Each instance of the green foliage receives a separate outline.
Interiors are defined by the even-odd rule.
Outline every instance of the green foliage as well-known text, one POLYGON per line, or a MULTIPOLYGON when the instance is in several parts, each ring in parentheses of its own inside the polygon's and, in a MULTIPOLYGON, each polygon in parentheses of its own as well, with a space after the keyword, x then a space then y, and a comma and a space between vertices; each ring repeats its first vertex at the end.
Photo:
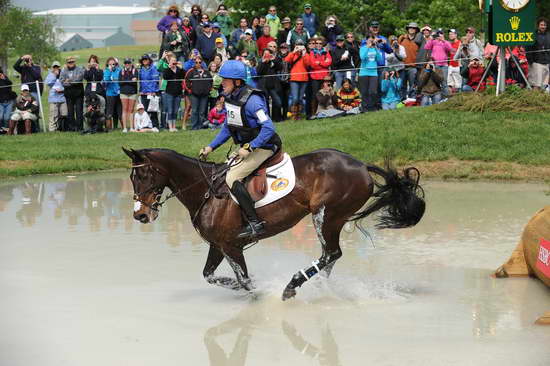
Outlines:
POLYGON ((48 62, 59 56, 55 45, 55 35, 53 29, 54 25, 50 17, 35 17, 30 10, 23 8, 13 6, 5 0, 2 4, 3 10, 0 14, 0 38, 2 41, 2 46, 0 49, 0 57, 19 56, 25 54, 32 54, 33 58, 36 63, 48 62))

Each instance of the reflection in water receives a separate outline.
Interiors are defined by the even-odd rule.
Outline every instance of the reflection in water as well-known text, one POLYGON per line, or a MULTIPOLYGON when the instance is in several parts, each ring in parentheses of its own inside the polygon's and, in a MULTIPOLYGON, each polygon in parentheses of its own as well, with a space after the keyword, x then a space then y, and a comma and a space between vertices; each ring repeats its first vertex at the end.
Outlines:
POLYGON ((204 343, 206 347, 211 366, 240 366, 245 365, 250 340, 252 336, 253 325, 251 320, 243 321, 238 316, 220 324, 207 330, 204 336, 204 343), (233 348, 228 354, 224 350, 217 342, 217 337, 234 332, 238 332, 233 348))
POLYGON ((341 366, 338 355, 338 347, 328 324, 326 326, 322 331, 321 336, 321 346, 318 347, 308 342, 296 331, 295 327, 283 320, 282 327, 283 332, 297 351, 319 361, 319 365, 324 366, 341 366))

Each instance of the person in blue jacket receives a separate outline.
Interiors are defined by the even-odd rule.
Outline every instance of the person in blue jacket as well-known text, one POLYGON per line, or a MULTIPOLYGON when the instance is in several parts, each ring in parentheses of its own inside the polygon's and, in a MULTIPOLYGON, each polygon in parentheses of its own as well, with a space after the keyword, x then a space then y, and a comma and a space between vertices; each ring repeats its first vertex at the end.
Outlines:
POLYGON ((253 201, 242 181, 281 148, 282 143, 280 137, 276 134, 274 124, 269 115, 267 103, 261 91, 246 85, 247 71, 244 63, 237 60, 228 60, 222 65, 219 74, 223 79, 222 84, 227 116, 222 128, 218 134, 209 145, 201 149, 200 156, 205 157, 232 137, 235 144, 240 145, 238 156, 241 161, 230 168, 226 177, 226 182, 239 204, 249 223, 238 236, 240 238, 255 237, 265 232, 264 223, 258 218, 253 201))
POLYGON ((122 107, 120 99, 120 92, 119 79, 121 71, 117 59, 113 57, 109 57, 106 63, 106 67, 103 73, 104 86, 106 93, 106 129, 111 129, 118 123, 113 123, 115 112, 119 119, 122 117, 122 107))
MULTIPOLYGON (((139 70, 140 90, 140 100, 144 107, 145 111, 148 111, 150 101, 154 98, 158 98, 159 86, 159 73, 156 67, 152 63, 151 57, 147 54, 144 54, 140 59, 141 66, 139 70)), ((149 113, 154 128, 159 128, 158 112, 154 112, 149 113)))
POLYGON ((376 110, 376 105, 378 98, 378 70, 382 58, 382 54, 376 44, 377 42, 375 37, 369 35, 369 38, 362 41, 361 46, 359 51, 361 63, 359 74, 358 82, 362 100, 361 107, 361 111, 363 112, 376 110))

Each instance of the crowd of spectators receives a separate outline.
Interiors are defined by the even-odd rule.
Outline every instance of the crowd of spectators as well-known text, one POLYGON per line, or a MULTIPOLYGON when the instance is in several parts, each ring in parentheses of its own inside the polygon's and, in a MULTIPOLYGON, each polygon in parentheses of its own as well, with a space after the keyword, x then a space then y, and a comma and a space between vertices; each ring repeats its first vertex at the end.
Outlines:
POLYGON ((489 84, 496 82, 499 63, 504 62, 506 67, 506 83, 525 87, 529 83, 535 88, 548 88, 550 57, 550 36, 545 18, 537 22, 536 40, 533 46, 508 48, 504 60, 497 53, 498 47, 481 42, 473 27, 468 27, 463 35, 456 29, 433 29, 428 25, 408 24, 400 35, 381 35, 381 24, 375 20, 370 21, 368 33, 360 36, 344 29, 335 15, 328 15, 323 23, 310 4, 305 4, 303 14, 294 20, 279 16, 276 6, 270 6, 267 15, 251 19, 241 18, 235 25, 227 7, 221 3, 211 16, 194 4, 189 15, 181 14, 178 6, 172 5, 157 26, 161 38, 159 54, 144 54, 137 62, 127 57, 121 62, 115 57, 108 57, 103 68, 98 57, 91 54, 86 65, 78 66, 74 57, 68 57, 63 65, 53 61, 43 82, 41 67, 34 64, 31 54, 20 57, 13 67, 20 74, 21 92, 18 97, 11 87, 12 83, 0 69, 0 127, 10 133, 30 133, 37 130, 38 100, 45 87, 49 89, 48 100, 49 106, 48 131, 80 131, 87 133, 108 131, 120 127, 123 132, 157 132, 161 130, 176 131, 181 119, 183 129, 219 128, 225 120, 225 108, 218 71, 225 61, 232 59, 241 60, 247 67, 247 84, 262 90, 270 106, 271 117, 275 121, 324 118, 411 106, 437 104, 456 93, 482 90, 489 84))

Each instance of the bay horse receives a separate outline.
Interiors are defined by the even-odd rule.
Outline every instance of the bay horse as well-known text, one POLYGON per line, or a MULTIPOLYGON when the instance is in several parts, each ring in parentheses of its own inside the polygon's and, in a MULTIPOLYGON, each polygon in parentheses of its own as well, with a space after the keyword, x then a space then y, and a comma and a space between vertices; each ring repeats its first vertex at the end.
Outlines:
POLYGON ((231 198, 225 184, 225 195, 213 191, 213 181, 221 182, 225 178, 218 175, 227 164, 216 164, 185 156, 169 149, 156 149, 123 150, 132 160, 131 179, 134 191, 134 218, 142 223, 148 223, 155 220, 163 203, 173 195, 188 209, 193 225, 200 235, 210 246, 203 274, 208 283, 236 290, 243 289, 252 292, 253 286, 242 251, 254 241, 273 236, 291 228, 307 215, 312 214, 313 221, 322 249, 322 256, 308 268, 297 272, 283 291, 282 299, 286 300, 296 295, 296 288, 323 270, 328 278, 335 263, 342 255, 339 240, 340 233, 346 222, 359 220, 380 210, 377 228, 404 228, 416 225, 423 216, 425 209, 424 192, 419 184, 420 172, 414 167, 405 169, 401 175, 387 164, 385 168, 366 164, 345 153, 331 149, 322 149, 292 158, 296 175, 296 185, 288 195, 266 206, 257 209, 259 217, 266 222, 266 232, 257 238, 236 238, 244 224, 240 208, 231 198), (234 272, 235 278, 215 276, 215 271, 225 257, 234 272), (162 194, 166 186, 173 192, 161 203, 162 194), (370 172, 380 176, 385 182, 380 184, 372 179, 370 172), (372 202, 363 207, 372 196, 372 202))

